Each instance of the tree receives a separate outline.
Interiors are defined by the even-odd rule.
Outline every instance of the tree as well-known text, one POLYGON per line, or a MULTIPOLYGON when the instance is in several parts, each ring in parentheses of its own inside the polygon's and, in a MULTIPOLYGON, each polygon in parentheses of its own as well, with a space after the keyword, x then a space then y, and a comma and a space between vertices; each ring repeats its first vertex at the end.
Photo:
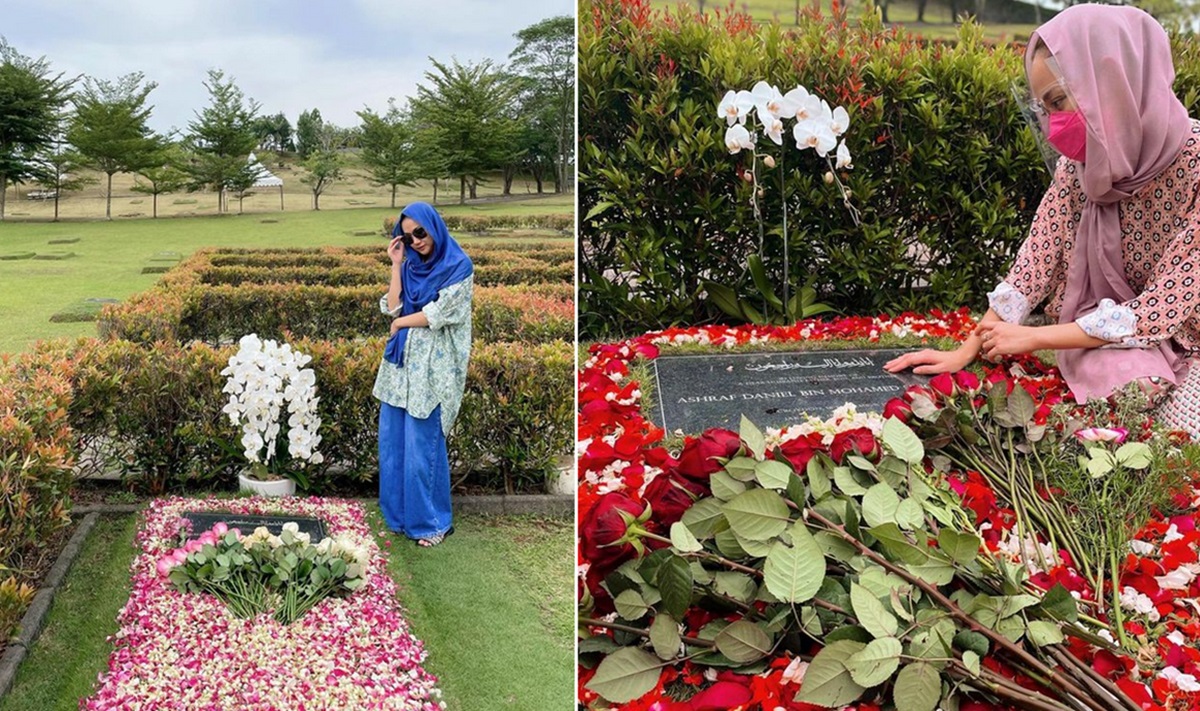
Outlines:
POLYGON ((168 144, 164 138, 159 150, 149 164, 138 171, 138 175, 147 182, 136 180, 132 190, 136 192, 152 196, 152 217, 157 219, 157 197, 161 194, 166 194, 178 191, 188 185, 189 175, 183 168, 185 159, 178 145, 168 144))
POLYGON ((343 162, 339 153, 335 150, 316 149, 302 165, 309 173, 299 178, 301 182, 309 185, 313 196, 313 210, 319 210, 319 199, 321 194, 333 183, 342 177, 343 162))
POLYGON ((146 105, 148 95, 158 85, 153 82, 145 82, 143 73, 137 72, 120 77, 116 83, 89 77, 84 80, 83 90, 74 98, 75 110, 67 136, 87 165, 106 175, 106 217, 111 220, 112 179, 114 174, 120 172, 136 172, 149 165, 162 146, 147 124, 152 108, 146 105))
POLYGON ((521 42, 510 55, 514 67, 522 70, 537 83, 538 90, 552 109, 553 123, 547 127, 552 130, 557 144, 557 159, 555 163, 555 192, 566 190, 574 159, 575 89, 575 63, 576 47, 574 18, 567 16, 555 16, 542 21, 520 31, 515 35, 521 42))
POLYGON ((389 100, 387 112, 382 117, 369 108, 357 112, 361 120, 359 143, 362 151, 361 156, 374 185, 389 187, 391 192, 391 207, 395 209, 397 188, 401 185, 411 185, 418 172, 413 160, 414 154, 414 131, 411 121, 393 100, 389 100))
POLYGON ((295 150, 292 127, 285 115, 281 112, 271 116, 261 116, 254 122, 255 132, 259 140, 258 149, 267 150, 278 152, 295 150))
POLYGON ((258 138, 254 130, 254 123, 259 107, 257 102, 246 99, 231 77, 227 82, 221 70, 210 70, 204 86, 209 90, 211 104, 202 111, 197 113, 197 119, 189 123, 185 144, 191 155, 187 170, 191 178, 189 190, 209 188, 218 191, 218 213, 226 210, 226 193, 232 185, 243 183, 249 176, 253 182, 255 170, 247 161, 249 153, 257 146, 258 138))
POLYGON ((448 66, 431 59, 437 72, 425 72, 425 78, 432 86, 418 85, 417 96, 412 105, 423 150, 430 151, 423 159, 425 167, 438 166, 446 170, 441 174, 455 176, 460 182, 460 204, 465 202, 468 184, 474 199, 476 185, 486 171, 498 169, 510 160, 515 151, 515 138, 520 126, 508 115, 519 89, 508 74, 493 69, 490 59, 477 64, 462 65, 456 59, 448 66))
POLYGON ((68 101, 75 79, 66 79, 62 73, 53 74, 44 57, 34 60, 20 54, 0 36, 0 220, 4 220, 5 196, 9 183, 20 184, 40 175, 41 165, 37 157, 39 152, 50 149, 62 123, 62 112, 68 101))
POLYGON ((50 148, 39 154, 40 167, 37 182, 42 189, 53 193, 54 205, 54 222, 59 221, 59 212, 60 200, 66 192, 77 191, 96 182, 95 178, 81 175, 79 171, 85 165, 82 157, 68 146, 62 135, 55 138, 50 148))
POLYGON ((301 159, 306 159, 318 146, 321 136, 322 128, 324 124, 318 108, 311 111, 306 111, 301 113, 296 125, 296 148, 301 159))

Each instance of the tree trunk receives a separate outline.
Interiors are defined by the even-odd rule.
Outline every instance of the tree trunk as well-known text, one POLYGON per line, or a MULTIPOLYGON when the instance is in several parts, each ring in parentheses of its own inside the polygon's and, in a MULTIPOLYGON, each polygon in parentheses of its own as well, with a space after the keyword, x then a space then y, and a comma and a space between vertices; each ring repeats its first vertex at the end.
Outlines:
POLYGON ((473 177, 468 181, 469 193, 471 199, 477 199, 477 179, 473 177))
POLYGON ((397 184, 393 183, 391 187, 392 187, 391 194, 391 208, 394 210, 396 206, 396 202, 397 184))
POLYGON ((433 180, 433 189, 434 187, 433 196, 433 204, 437 204, 437 198, 439 181, 438 177, 433 180))
POLYGON ((795 19, 795 23, 798 27, 800 25, 801 13, 801 0, 795 0, 795 6, 794 11, 795 19))
POLYGON ((112 180, 113 173, 108 173, 107 176, 106 217, 109 221, 112 219, 111 214, 112 180))
POLYGON ((927 0, 918 0, 917 9, 917 22, 921 23, 925 23, 924 15, 927 3, 927 0))
POLYGON ((7 174, 0 174, 0 220, 4 220, 6 198, 7 184, 8 183, 7 174))
POLYGON ((883 23, 889 23, 888 14, 888 0, 880 0, 879 5, 881 12, 881 19, 883 23))
POLYGON ((505 196, 511 195, 511 187, 516 173, 515 169, 506 168, 503 173, 503 190, 502 194, 505 196))
POLYGON ((55 192, 54 203, 54 215, 53 222, 59 222, 59 196, 57 188, 55 192))
POLYGON ((465 174, 460 177, 460 204, 465 204, 466 196, 466 188, 467 180, 465 174))
POLYGON ((153 219, 157 219, 157 200, 158 192, 154 192, 152 196, 152 213, 153 219))

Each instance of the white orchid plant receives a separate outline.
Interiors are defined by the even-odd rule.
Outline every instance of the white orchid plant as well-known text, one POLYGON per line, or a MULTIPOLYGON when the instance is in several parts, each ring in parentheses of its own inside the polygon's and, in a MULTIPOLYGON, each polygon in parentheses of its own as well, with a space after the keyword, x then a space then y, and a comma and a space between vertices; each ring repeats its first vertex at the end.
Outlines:
POLYGON ((258 479, 287 478, 294 480, 302 488, 307 488, 308 482, 303 470, 308 464, 319 464, 325 460, 317 448, 322 438, 318 433, 321 421, 317 411, 318 401, 314 370, 303 367, 311 361, 311 356, 295 351, 288 343, 280 344, 270 339, 262 340, 254 333, 240 339, 238 352, 231 357, 221 374, 227 378, 223 391, 231 396, 223 411, 235 426, 241 425, 241 443, 253 477, 258 479))
MULTIPOLYGON (((788 121, 795 121, 790 130, 798 150, 810 149, 829 165, 824 181, 836 184, 855 224, 859 225, 859 213, 851 203, 849 193, 838 177, 837 171, 853 168, 852 157, 843 137, 849 126, 849 114, 844 107, 831 107, 829 103, 800 85, 785 93, 765 81, 758 81, 750 91, 729 90, 718 104, 718 116, 727 122, 725 144, 730 153, 735 155, 747 149, 752 152, 751 168, 744 175, 753 185, 751 204, 759 226, 761 252, 765 240, 762 213, 759 201, 763 191, 759 184, 758 166, 760 161, 769 169, 779 166, 781 187, 784 181, 783 150, 778 152, 778 160, 768 153, 760 155, 758 147, 759 135, 747 127, 748 119, 755 117, 763 136, 782 148, 788 121)), ((782 207, 784 250, 784 289, 781 301, 769 293, 763 293, 769 305, 776 305, 785 317, 798 318, 829 310, 822 305, 812 303, 816 293, 807 287, 792 300, 788 295, 789 286, 787 204, 784 198, 782 207)), ((758 321, 744 304, 736 305, 736 298, 719 285, 709 285, 722 310, 758 321)), ((764 290, 765 278, 760 254, 751 257, 750 267, 760 290, 764 290)))

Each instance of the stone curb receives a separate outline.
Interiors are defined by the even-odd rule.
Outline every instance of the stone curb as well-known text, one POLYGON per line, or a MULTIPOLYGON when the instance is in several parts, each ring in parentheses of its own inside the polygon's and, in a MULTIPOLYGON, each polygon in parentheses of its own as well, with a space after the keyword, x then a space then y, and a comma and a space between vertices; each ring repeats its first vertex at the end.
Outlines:
MULTIPOLYGON (((458 514, 503 515, 544 515, 558 517, 569 517, 574 515, 574 495, 492 495, 452 496, 453 511, 458 514)), ((73 513, 80 514, 103 513, 135 513, 142 510, 144 506, 137 504, 105 505, 106 504, 78 506, 72 509, 73 513)), ((360 497, 353 500, 368 503, 374 501, 374 497, 368 498, 360 497)))
POLYGON ((92 511, 87 514, 61 553, 48 574, 43 586, 36 594, 33 602, 20 621, 18 634, 10 640, 10 644, 0 661, 0 697, 4 696, 9 690, 14 682, 18 667, 39 635, 54 596, 98 519, 100 512, 92 511))

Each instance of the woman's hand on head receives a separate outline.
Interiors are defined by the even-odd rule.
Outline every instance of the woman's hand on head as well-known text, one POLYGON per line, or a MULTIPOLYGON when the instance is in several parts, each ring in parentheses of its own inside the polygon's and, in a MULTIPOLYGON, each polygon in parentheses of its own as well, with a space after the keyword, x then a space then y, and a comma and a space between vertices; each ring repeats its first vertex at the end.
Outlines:
POLYGON ((1000 321, 979 324, 974 333, 982 342, 981 355, 990 360, 994 360, 1000 356, 1030 353, 1042 347, 1037 328, 1000 321))
POLYGON ((390 242, 387 251, 393 265, 398 265, 402 263, 404 259, 404 247, 401 241, 401 237, 395 237, 390 242))
POLYGON ((888 362, 884 366, 885 371, 895 373, 908 368, 912 368, 915 374, 934 374, 946 372, 954 372, 964 369, 973 359, 973 355, 963 347, 952 351, 943 351, 931 349, 927 349, 902 355, 888 362))

